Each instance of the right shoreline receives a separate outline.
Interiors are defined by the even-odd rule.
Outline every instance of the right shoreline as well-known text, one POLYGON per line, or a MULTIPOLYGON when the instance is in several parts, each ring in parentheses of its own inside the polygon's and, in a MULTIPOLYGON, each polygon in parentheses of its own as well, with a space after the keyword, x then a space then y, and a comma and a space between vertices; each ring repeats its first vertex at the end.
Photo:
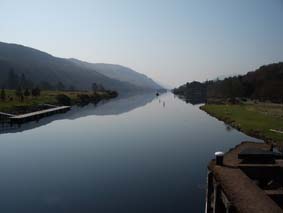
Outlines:
MULTIPOLYGON (((252 123, 256 123, 256 119, 255 121, 251 121, 248 117, 243 119, 244 120, 238 121, 240 120, 236 117, 242 112, 232 112, 234 113, 225 112, 222 109, 229 111, 229 107, 231 112, 233 110, 233 106, 235 108, 235 105, 223 105, 210 104, 206 104, 204 105, 199 107, 199 109, 205 112, 209 115, 217 119, 245 134, 252 137, 263 140, 265 143, 269 144, 274 143, 278 145, 280 147, 282 147, 283 143, 283 134, 271 132, 270 129, 273 129, 271 128, 269 129, 270 133, 267 133, 266 130, 260 129, 259 129, 255 126, 249 126, 243 122, 246 121, 252 123), (281 139, 276 139, 279 137, 281 139)), ((241 108, 243 107, 239 105, 236 105, 236 107, 241 108)))

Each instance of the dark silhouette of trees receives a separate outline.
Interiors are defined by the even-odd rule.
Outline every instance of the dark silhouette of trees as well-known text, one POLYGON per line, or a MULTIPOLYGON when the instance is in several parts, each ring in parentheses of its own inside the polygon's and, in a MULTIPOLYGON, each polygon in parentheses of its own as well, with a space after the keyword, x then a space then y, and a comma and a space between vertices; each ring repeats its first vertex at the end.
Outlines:
POLYGON ((103 85, 102 84, 92 83, 91 87, 93 92, 101 91, 105 91, 105 89, 103 85))
POLYGON ((70 85, 69 90, 70 91, 75 91, 76 89, 74 85, 70 85))
POLYGON ((49 82, 45 81, 41 81, 40 83, 40 87, 39 85, 40 89, 45 90, 53 90, 54 88, 49 82))
POLYGON ((35 88, 33 88, 31 92, 31 93, 33 97, 37 97, 41 95, 41 90, 37 87, 35 88))
POLYGON ((4 83, 7 89, 17 89, 18 87, 25 88, 32 88, 34 84, 33 83, 32 81, 28 79, 24 73, 21 74, 20 77, 16 74, 13 68, 12 68, 9 70, 8 77, 4 83))
POLYGON ((57 84, 56 89, 60 91, 64 91, 65 90, 65 86, 60 80, 57 84))
POLYGON ((206 98, 206 84, 195 81, 190 83, 188 82, 184 85, 180 87, 173 90, 174 93, 181 96, 186 99, 186 102, 189 102, 195 104, 204 102, 206 98))
POLYGON ((98 85, 96 83, 92 83, 92 91, 95 92, 98 90, 98 85))
POLYGON ((4 101, 6 100, 6 93, 4 88, 2 88, 1 93, 1 100, 4 101))
POLYGON ((17 74, 15 74, 14 70, 12 67, 9 71, 7 82, 7 88, 9 89, 13 89, 18 88, 19 84, 19 78, 17 74))
POLYGON ((24 96, 22 90, 22 88, 20 87, 18 87, 15 92, 15 94, 22 102, 24 100, 24 96))
POLYGON ((28 97, 29 95, 30 97, 30 92, 28 88, 26 88, 24 92, 24 96, 28 97))
POLYGON ((57 102, 61 105, 69 105, 67 106, 71 105, 71 99, 67 96, 63 94, 60 94, 56 96, 56 98, 57 102))
POLYGON ((26 88, 28 85, 27 78, 26 80, 25 74, 22 74, 19 82, 19 86, 23 88, 26 88))
POLYGON ((105 89, 103 85, 101 83, 99 86, 99 91, 105 91, 105 89))
POLYGON ((185 96, 191 96, 194 94, 202 94, 203 88, 205 88, 207 98, 233 99, 238 97, 245 98, 257 99, 262 101, 269 100, 275 102, 282 102, 283 96, 283 62, 263 66, 256 70, 245 75, 239 76, 229 77, 222 80, 208 81, 201 83, 203 87, 199 85, 197 86, 192 83, 188 83, 173 90, 174 93, 185 96))

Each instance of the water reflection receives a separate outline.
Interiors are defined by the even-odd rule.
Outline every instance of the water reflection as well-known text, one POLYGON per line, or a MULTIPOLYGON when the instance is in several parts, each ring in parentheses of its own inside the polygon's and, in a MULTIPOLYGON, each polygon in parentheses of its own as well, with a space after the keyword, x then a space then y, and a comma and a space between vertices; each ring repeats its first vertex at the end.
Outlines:
POLYGON ((7 133, 11 133, 20 132, 36 128, 42 126, 46 125, 56 120, 60 120, 67 119, 74 120, 79 118, 88 116, 93 115, 117 115, 129 112, 135 109, 143 106, 151 102, 155 97, 156 99, 155 93, 129 93, 117 98, 109 100, 104 100, 98 103, 97 105, 91 104, 82 107, 76 106, 72 107, 72 109, 66 113, 53 115, 52 116, 43 118, 37 121, 30 122, 20 125, 10 125, 10 123, 0 123, 0 134, 7 133))
POLYGON ((254 139, 235 130, 227 132, 223 123, 210 116, 195 106, 174 98, 171 94, 161 95, 155 99, 153 95, 132 96, 127 100, 122 99, 112 100, 112 104, 105 102, 94 108, 90 106, 63 114, 61 120, 57 120, 41 127, 18 133, 0 135, 0 212, 11 213, 18 212, 63 213, 87 213, 91 212, 100 213, 167 213, 204 212, 205 202, 205 190, 207 162, 213 157, 213 153, 218 150, 225 151, 242 141, 254 139))
POLYGON ((193 105, 196 105, 201 104, 206 102, 206 99, 202 97, 190 97, 178 95, 174 95, 174 98, 177 97, 182 100, 184 101, 188 104, 189 103, 193 105))

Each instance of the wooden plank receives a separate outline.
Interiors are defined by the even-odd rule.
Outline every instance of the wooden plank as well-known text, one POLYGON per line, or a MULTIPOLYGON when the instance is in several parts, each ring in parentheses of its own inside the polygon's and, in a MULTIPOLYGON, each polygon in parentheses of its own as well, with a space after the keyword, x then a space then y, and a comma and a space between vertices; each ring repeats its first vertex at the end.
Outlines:
POLYGON ((231 204, 236 208, 237 212, 246 213, 263 213, 267 212, 272 213, 282 213, 282 210, 265 192, 252 182, 252 180, 248 177, 239 169, 216 166, 213 171, 216 179, 221 185, 221 187, 231 204))
POLYGON ((43 110, 38 111, 30 113, 19 115, 11 117, 12 120, 16 120, 28 118, 33 117, 40 115, 43 115, 49 113, 58 111, 66 109, 70 109, 72 107, 68 106, 62 106, 60 107, 59 107, 43 110))
POLYGON ((11 117, 15 116, 15 115, 7 113, 1 112, 0 111, 0 115, 11 117))
POLYGON ((282 189, 279 189, 275 190, 264 190, 267 195, 271 196, 278 195, 283 197, 283 190, 282 189))
POLYGON ((272 129, 269 130, 276 133, 278 133, 283 134, 283 131, 272 129))
POLYGON ((57 105, 47 104, 41 104, 41 106, 53 107, 54 108, 55 107, 59 107, 57 105))

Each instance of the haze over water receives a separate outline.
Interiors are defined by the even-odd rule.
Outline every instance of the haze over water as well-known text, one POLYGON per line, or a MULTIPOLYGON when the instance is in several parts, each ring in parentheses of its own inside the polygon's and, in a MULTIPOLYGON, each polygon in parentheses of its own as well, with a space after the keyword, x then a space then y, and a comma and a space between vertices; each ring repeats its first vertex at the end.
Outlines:
POLYGON ((29 123, 25 131, 0 135, 0 211, 5 213, 18 212, 78 212, 115 213, 119 212, 128 213, 143 213, 172 212, 176 213, 195 212, 203 212, 205 207, 205 195, 206 167, 214 152, 220 150, 225 151, 244 140, 250 140, 257 141, 235 130, 227 128, 223 123, 211 117, 197 107, 186 103, 169 93, 158 97, 153 94, 145 94, 122 99, 115 99, 95 107, 91 105, 80 109, 75 108, 66 114, 56 116, 58 120, 46 122, 51 117, 35 122, 29 123), (38 126, 31 130, 31 125, 38 126))

